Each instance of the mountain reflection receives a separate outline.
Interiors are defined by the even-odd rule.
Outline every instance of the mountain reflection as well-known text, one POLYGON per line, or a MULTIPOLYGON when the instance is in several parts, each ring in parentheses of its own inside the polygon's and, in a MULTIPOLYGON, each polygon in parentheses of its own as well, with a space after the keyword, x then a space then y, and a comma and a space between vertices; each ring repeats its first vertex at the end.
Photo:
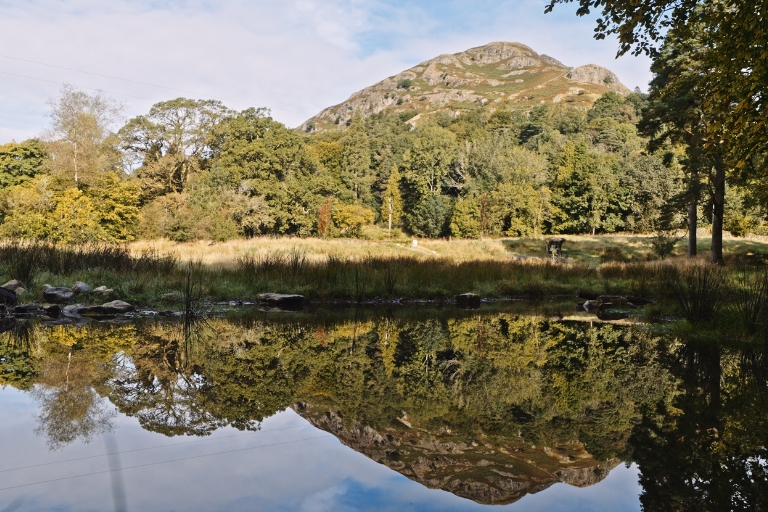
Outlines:
POLYGON ((483 504, 507 504, 561 481, 579 487, 600 482, 617 464, 635 462, 640 467, 644 510, 763 510, 768 500, 766 441, 768 437, 768 359, 761 348, 688 341, 647 328, 548 320, 543 316, 502 313, 427 311, 419 314, 356 311, 349 315, 295 314, 208 320, 198 325, 192 336, 176 323, 144 322, 129 325, 89 324, 81 327, 26 324, 0 335, 0 384, 28 391, 39 402, 38 429, 53 450, 77 439, 86 441, 110 429, 114 410, 137 418, 143 428, 168 435, 206 435, 225 426, 256 431, 263 419, 290 407, 320 429, 333 433, 343 444, 429 488, 440 488, 483 504))

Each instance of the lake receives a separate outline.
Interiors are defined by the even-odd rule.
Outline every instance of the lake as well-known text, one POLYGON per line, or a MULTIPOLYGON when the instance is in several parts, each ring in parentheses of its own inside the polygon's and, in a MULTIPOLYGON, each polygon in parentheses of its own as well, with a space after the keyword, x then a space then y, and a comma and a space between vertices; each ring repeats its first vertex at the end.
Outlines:
POLYGON ((586 315, 571 315, 562 305, 513 303, 468 310, 415 305, 362 309, 329 308, 287 312, 242 308, 196 321, 139 319, 50 326, 37 320, 4 323, 0 343, 0 511, 81 511, 146 510, 457 511, 471 510, 548 511, 764 510, 768 501, 768 359, 762 346, 723 340, 662 324, 603 323, 586 315))

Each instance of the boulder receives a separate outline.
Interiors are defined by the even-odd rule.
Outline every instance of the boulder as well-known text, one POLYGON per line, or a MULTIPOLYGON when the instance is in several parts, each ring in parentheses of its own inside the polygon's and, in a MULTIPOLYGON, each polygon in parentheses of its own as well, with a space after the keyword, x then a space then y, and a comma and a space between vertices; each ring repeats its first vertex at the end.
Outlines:
POLYGON ((109 298, 114 292, 114 290, 102 285, 94 289, 93 292, 99 295, 104 298, 109 298))
POLYGON ((124 313, 134 311, 134 307, 130 304, 126 302, 119 300, 115 300, 101 305, 101 307, 106 308, 110 308, 117 313, 124 313))
POLYGON ((17 299, 17 295, 15 291, 0 287, 0 304, 12 306, 16 305, 17 299))
POLYGON ((14 290, 17 288, 22 287, 24 286, 22 282, 18 280, 14 279, 13 279, 2 285, 1 287, 10 290, 14 290))
POLYGON ((73 290, 69 288, 59 287, 53 287, 45 283, 43 293, 43 297, 46 302, 56 304, 60 304, 65 303, 73 299, 75 294, 73 290))
POLYGON ((25 295, 27 292, 28 291, 24 288, 22 287, 18 287, 14 290, 18 297, 20 295, 25 295))
POLYGON ((465 293, 463 294, 457 295, 454 297, 457 306, 462 307, 476 308, 480 306, 481 302, 481 298, 479 295, 472 293, 465 293))
POLYGON ((597 300, 598 298, 601 294, 595 292, 579 289, 576 294, 577 298, 581 298, 587 300, 597 300))
POLYGON ((88 293, 92 291, 92 288, 87 284, 83 282, 79 281, 77 281, 72 287, 72 291, 79 294, 80 293, 88 293))
POLYGON ((46 315, 53 318, 57 318, 61 313, 61 306, 54 304, 43 304, 42 308, 46 315))
POLYGON ((262 294, 257 295, 256 299, 260 302, 276 305, 295 305, 302 304, 305 300, 304 296, 295 294, 262 293, 262 294))

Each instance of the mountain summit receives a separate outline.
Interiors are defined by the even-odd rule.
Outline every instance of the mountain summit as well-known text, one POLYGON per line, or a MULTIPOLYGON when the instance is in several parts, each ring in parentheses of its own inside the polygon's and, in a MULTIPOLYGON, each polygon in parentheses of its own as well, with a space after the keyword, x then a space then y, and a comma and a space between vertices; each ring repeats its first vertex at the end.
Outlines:
POLYGON ((345 102, 325 109, 299 127, 306 132, 345 128, 357 109, 367 116, 389 109, 397 111, 416 111, 410 121, 414 125, 435 112, 444 111, 454 116, 465 110, 480 107, 494 109, 504 105, 530 107, 537 104, 565 102, 574 107, 587 108, 605 92, 612 91, 625 95, 630 92, 609 69, 592 64, 571 68, 553 58, 536 52, 526 45, 513 42, 495 42, 458 53, 441 55, 381 81, 354 94, 345 102))

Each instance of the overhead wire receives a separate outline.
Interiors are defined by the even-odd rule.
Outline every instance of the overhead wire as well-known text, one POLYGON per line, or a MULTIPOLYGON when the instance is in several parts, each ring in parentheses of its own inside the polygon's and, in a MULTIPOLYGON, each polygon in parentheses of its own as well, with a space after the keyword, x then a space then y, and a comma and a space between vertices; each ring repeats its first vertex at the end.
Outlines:
POLYGON ((104 454, 68 459, 12 468, 5 469, 1 469, 0 473, 4 473, 8 472, 53 465, 84 460, 107 457, 107 456, 137 452, 169 447, 185 445, 195 443, 253 435, 262 432, 272 432, 288 430, 305 427, 308 425, 298 425, 290 427, 284 427, 277 429, 265 429, 252 432, 207 438, 161 445, 144 448, 112 452, 104 454))
MULTIPOLYGON (((198 96, 249 105, 255 105, 255 102, 239 100, 229 98, 217 97, 198 92, 145 82, 104 74, 88 71, 27 59, 0 54, 0 58, 4 58, 24 62, 90 75, 142 85, 191 94, 198 96)), ((292 110, 269 107, 273 110, 292 113, 303 115, 309 114, 292 110)), ((17 76, 56 83, 63 83, 49 80, 40 79, 23 75, 14 75, 17 76)), ((126 96, 153 101, 147 98, 122 94, 126 96)), ((110 94, 121 94, 114 92, 110 92, 110 94)), ((3 73, 13 75, 13 73, 3 73)))
POLYGON ((103 474, 130 469, 134 469, 170 463, 196 459, 231 453, 235 453, 262 448, 288 444, 330 437, 334 437, 330 434, 301 439, 268 444, 218 452, 207 454, 174 459, 119 468, 63 477, 41 481, 4 487, 0 488, 0 491, 4 491, 9 490, 43 484, 103 474))

